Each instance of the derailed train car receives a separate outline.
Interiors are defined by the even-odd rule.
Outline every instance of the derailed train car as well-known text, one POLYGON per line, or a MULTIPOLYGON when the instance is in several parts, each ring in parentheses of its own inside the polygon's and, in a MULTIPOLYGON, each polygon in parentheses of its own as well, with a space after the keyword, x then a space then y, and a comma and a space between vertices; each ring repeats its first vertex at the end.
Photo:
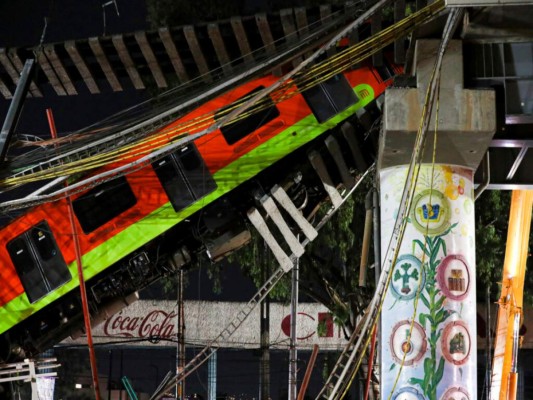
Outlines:
MULTIPOLYGON (((363 130, 339 128, 341 124, 359 125, 358 119, 390 83, 391 75, 368 65, 338 74, 324 82, 277 104, 273 102, 263 109, 185 145, 150 166, 73 196, 74 219, 78 230, 92 319, 96 323, 131 300, 132 294, 163 276, 185 266, 200 252, 205 252, 215 261, 247 242, 250 237, 245 218, 246 210, 254 204, 258 195, 269 190, 272 185, 285 183, 289 195, 307 216, 327 197, 306 156, 310 148, 326 154, 323 159, 332 163, 324 148, 324 134, 337 136, 352 171, 364 169, 371 162, 372 146, 365 150, 363 130), (357 155, 355 147, 364 151, 357 155)), ((33 208, 0 230, 0 362, 36 355, 81 328, 83 322, 73 240, 65 199, 33 208)), ((163 129, 167 129, 206 113, 218 113, 239 99, 275 82, 276 77, 266 76, 246 83, 208 102, 163 129)))

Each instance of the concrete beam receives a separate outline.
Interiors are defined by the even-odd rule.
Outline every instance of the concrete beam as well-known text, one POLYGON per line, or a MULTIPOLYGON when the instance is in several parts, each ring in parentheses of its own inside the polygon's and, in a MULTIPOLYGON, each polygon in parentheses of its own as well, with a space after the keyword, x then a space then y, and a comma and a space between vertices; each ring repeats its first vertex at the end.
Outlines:
POLYGON ((15 85, 17 85, 19 81, 20 77, 20 73, 16 70, 11 61, 8 57, 7 54, 7 50, 4 48, 0 48, 0 62, 11 79, 15 85))
MULTIPOLYGON (((394 62, 398 64, 404 64, 406 59, 405 42, 405 38, 403 37, 394 42, 394 62)), ((405 18, 406 4, 406 0, 397 0, 394 4, 394 21, 397 22, 405 18)))
MULTIPOLYGON (((255 17, 257 26, 264 45, 265 50, 268 55, 275 55, 276 50, 272 33, 269 24, 268 19, 265 13, 259 13, 255 15, 255 17)), ((281 76, 282 74, 281 68, 277 68, 272 72, 276 76, 281 76)))
POLYGON ((111 87, 113 91, 122 91, 123 89, 102 47, 98 37, 91 37, 88 42, 90 47, 98 62, 111 87))
POLYGON ((137 31, 134 35, 135 39, 140 48, 142 53, 153 76, 158 87, 160 88, 164 88, 168 87, 168 84, 161 69, 153 51, 149 43, 145 31, 137 31))
POLYGON ((124 66, 129 77, 132 82, 133 86, 137 89, 145 89, 145 86, 136 67, 124 42, 123 35, 119 34, 120 35, 112 35, 112 42, 122 63, 124 66))
MULTIPOLYGON (((280 15, 283 31, 285 38, 286 42, 294 44, 298 41, 298 35, 295 26, 293 15, 293 9, 280 9, 280 15)), ((292 62, 293 67, 296 67, 302 61, 302 57, 296 57, 292 62)))
POLYGON ((225 74, 228 75, 232 72, 232 67, 230 61, 231 61, 226 49, 219 27, 218 23, 209 23, 207 27, 208 34, 211 41, 216 52, 217 58, 225 74))
MULTIPOLYGON (((441 76, 440 98, 434 101, 439 101, 436 162, 465 166, 476 170, 491 142, 492 137, 496 130, 495 92, 491 90, 468 90, 463 88, 462 63, 462 42, 452 41, 444 57, 441 76)), ((426 91, 440 40, 421 40, 417 42, 415 61, 417 78, 417 88, 388 88, 385 94, 385 111, 383 119, 383 133, 381 139, 378 158, 378 167, 382 169, 394 166, 408 164, 411 156, 415 139, 420 124, 426 91)), ((436 104, 433 110, 422 162, 429 163, 432 159, 433 141, 435 126, 436 104)))
POLYGON ((0 79, 0 92, 4 97, 6 99, 10 99, 14 96, 13 95, 6 84, 5 84, 1 78, 0 79))
POLYGON ((76 46, 75 41, 72 40, 65 42, 65 48, 74 65, 75 65, 90 93, 95 94, 100 93, 100 90, 88 67, 83 58, 79 52, 76 46))
POLYGON ((41 49, 36 52, 37 59, 42 71, 43 71, 52 87, 58 96, 64 96, 68 94, 65 89, 62 85, 53 68, 50 64, 45 54, 41 49))
MULTIPOLYGON (((321 5, 319 9, 320 11, 320 15, 321 21, 323 25, 327 24, 331 22, 331 5, 327 4, 323 5, 321 5)), ((331 56, 335 55, 336 51, 335 47, 330 47, 330 48, 326 50, 327 56, 331 56)))
MULTIPOLYGON (((24 66, 22 61, 18 55, 17 52, 16 48, 12 48, 7 51, 8 56, 19 75, 21 74, 24 66)), ((37 87, 36 83, 32 80, 30 84, 30 92, 33 97, 43 97, 43 95, 39 88, 37 87)))
POLYGON ((166 50, 171 62, 174 69, 179 79, 182 83, 188 81, 189 77, 185 67, 169 31, 167 27, 163 27, 158 30, 159 35, 162 42, 166 50))
POLYGON ((242 21, 242 18, 239 16, 233 16, 230 21, 232 28, 240 50, 242 56, 246 65, 251 65, 254 61, 253 55, 251 49, 242 21))
POLYGON ((194 28, 191 24, 183 27, 183 31, 184 35, 197 66, 198 70, 204 81, 211 82, 212 80, 207 62, 199 44, 194 28))
POLYGON ((56 53, 54 45, 44 45, 44 51, 46 55, 68 95, 76 95, 77 91, 68 74, 60 59, 56 53))

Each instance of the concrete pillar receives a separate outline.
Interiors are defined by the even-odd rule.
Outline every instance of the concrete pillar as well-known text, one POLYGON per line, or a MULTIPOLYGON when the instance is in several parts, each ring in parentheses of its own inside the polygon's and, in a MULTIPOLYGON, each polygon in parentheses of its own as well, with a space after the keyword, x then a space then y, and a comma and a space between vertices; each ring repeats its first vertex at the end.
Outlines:
MULTIPOLYGON (((392 265, 392 275, 382 309, 381 324, 381 397, 396 400, 424 400, 477 399, 475 260, 475 230, 473 188, 473 174, 487 149, 495 129, 495 100, 493 91, 464 90, 462 71, 462 42, 452 40, 443 61, 439 105, 436 161, 433 165, 434 121, 429 129, 424 154, 403 240, 398 244, 400 253, 392 265)), ((427 40, 418 42, 415 57, 417 88, 392 88, 386 92, 384 122, 379 158, 382 246, 383 260, 389 256, 385 253, 392 235, 395 218, 398 213, 414 141, 419 124, 430 73, 433 67, 439 41, 427 40)))

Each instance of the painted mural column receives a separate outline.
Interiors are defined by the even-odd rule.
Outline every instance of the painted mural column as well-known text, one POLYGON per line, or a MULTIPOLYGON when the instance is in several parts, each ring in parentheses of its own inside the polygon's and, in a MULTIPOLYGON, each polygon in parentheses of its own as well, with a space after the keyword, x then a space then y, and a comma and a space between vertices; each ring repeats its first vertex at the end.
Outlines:
MULTIPOLYGON (((392 399, 399 400, 476 399, 476 305, 475 282, 475 233, 472 170, 467 168, 447 165, 423 165, 399 256, 395 262, 391 281, 383 307, 382 336, 383 394, 390 393, 398 374, 399 378, 392 399)), ((406 165, 381 171, 381 201, 383 238, 390 238, 407 172, 406 165)))
MULTIPOLYGON (((462 75, 462 42, 452 41, 443 61, 436 162, 432 163, 432 151, 425 151, 405 232, 399 247, 399 255, 392 265, 392 275, 382 309, 380 338, 381 352, 381 387, 382 399, 407 400, 477 400, 475 256, 474 174, 495 130, 494 111, 494 94, 490 91, 464 90, 462 75)), ((406 179, 409 160, 419 121, 428 78, 433 64, 438 41, 419 41, 417 45, 416 66, 417 88, 393 88, 386 93, 383 135, 379 158, 382 245, 382 254, 388 247, 406 179)), ((434 127, 430 127, 426 148, 432 150, 434 127)))

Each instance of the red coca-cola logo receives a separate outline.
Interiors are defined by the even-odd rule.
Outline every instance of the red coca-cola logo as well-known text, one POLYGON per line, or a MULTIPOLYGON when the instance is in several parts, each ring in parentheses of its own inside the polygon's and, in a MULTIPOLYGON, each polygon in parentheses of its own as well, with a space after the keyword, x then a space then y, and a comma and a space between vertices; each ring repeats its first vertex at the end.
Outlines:
POLYGON ((111 337, 140 337, 138 338, 155 337, 168 338, 176 335, 176 331, 174 322, 176 315, 173 311, 167 312, 160 310, 153 310, 143 316, 126 316, 121 312, 114 315, 105 322, 103 329, 105 335, 111 337))

